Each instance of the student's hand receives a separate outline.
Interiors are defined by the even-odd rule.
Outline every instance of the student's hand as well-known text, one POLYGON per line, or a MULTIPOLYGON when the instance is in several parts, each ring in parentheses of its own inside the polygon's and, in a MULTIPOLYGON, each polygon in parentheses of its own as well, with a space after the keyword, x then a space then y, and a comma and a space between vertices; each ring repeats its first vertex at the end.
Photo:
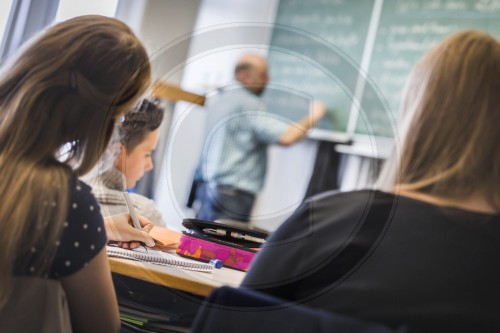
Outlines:
POLYGON ((140 242, 144 242, 148 246, 153 247, 155 243, 152 237, 148 233, 153 228, 153 224, 145 217, 138 215, 140 223, 143 229, 141 230, 136 229, 132 226, 132 222, 129 212, 120 214, 104 217, 104 223, 108 240, 117 241, 118 245, 123 248, 132 249, 136 248, 140 246, 140 242))

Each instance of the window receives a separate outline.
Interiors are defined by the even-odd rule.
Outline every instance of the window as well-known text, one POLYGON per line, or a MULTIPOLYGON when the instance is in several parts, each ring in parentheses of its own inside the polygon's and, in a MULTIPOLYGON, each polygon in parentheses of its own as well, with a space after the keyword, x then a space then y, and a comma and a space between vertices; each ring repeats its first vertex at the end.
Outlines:
POLYGON ((0 44, 1 44, 5 30, 8 19, 12 4, 13 0, 0 0, 0 44))

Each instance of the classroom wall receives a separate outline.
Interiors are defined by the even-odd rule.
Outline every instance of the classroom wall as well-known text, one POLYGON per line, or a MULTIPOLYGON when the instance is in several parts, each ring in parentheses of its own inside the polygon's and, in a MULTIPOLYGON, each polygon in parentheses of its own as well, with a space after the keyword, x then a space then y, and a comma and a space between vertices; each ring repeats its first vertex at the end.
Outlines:
MULTIPOLYGON (((200 0, 185 0, 181 1, 171 0, 120 0, 117 10, 116 17, 128 23, 143 42, 149 53, 153 64, 153 80, 164 77, 167 71, 176 65, 172 58, 165 56, 165 50, 177 40, 192 32, 197 17, 200 0)), ((183 68, 180 68, 174 72, 168 74, 169 83, 180 84, 183 73, 183 68)), ((176 58, 186 58, 189 49, 189 45, 176 45, 176 58)))

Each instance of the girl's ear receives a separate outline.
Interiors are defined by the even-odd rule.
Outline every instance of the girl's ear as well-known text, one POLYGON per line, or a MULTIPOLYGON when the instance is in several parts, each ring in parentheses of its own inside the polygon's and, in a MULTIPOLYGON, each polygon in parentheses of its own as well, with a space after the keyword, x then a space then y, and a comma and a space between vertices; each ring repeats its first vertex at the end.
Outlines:
POLYGON ((115 167, 121 171, 127 156, 127 152, 126 148, 123 144, 119 143, 115 148, 116 159, 115 160, 115 167))

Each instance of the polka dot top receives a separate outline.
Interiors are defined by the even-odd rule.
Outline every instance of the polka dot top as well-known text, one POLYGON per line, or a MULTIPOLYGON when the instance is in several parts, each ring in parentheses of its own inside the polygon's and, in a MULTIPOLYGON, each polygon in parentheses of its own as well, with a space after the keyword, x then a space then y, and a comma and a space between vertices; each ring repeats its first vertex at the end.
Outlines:
MULTIPOLYGON (((49 271, 45 276, 51 278, 57 278, 70 275, 80 270, 97 255, 106 244, 107 240, 104 224, 97 201, 91 193, 91 188, 86 184, 80 181, 73 175, 70 181, 70 197, 67 220, 64 223, 62 234, 60 239, 54 244, 57 248, 53 263, 49 271)), ((24 272, 19 272, 20 274, 29 275, 34 274, 37 268, 30 265, 22 265, 24 272)), ((33 262, 33 258, 36 257, 37 248, 33 246, 29 255, 28 262, 33 262)))

